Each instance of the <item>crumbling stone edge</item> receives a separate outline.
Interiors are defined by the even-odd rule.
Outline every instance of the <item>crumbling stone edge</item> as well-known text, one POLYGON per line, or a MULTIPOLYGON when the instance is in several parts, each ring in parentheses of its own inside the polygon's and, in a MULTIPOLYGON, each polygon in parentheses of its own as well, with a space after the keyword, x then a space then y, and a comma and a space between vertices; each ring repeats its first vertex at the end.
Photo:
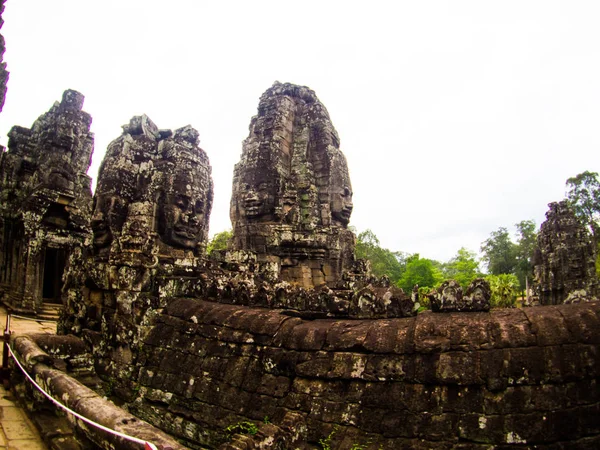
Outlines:
MULTIPOLYGON (((187 448, 157 428, 125 411, 65 373, 52 367, 54 358, 49 355, 40 348, 32 338, 26 335, 19 335, 11 337, 11 345, 14 352, 28 372, 43 389, 55 399, 72 410, 95 422, 119 432, 145 440, 153 443, 163 450, 182 450, 187 448)), ((139 444, 124 439, 120 437, 108 434, 69 415, 69 422, 90 440, 102 448, 112 447, 127 450, 139 450, 139 444)))

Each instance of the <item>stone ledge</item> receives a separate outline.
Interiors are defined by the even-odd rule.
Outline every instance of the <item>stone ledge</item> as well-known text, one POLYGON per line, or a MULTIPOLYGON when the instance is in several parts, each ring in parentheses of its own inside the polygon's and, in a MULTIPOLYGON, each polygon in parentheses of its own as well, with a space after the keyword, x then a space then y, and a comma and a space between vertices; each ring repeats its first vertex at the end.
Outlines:
MULTIPOLYGON (((183 450, 187 448, 179 443, 162 431, 130 414, 91 390, 63 372, 52 368, 45 364, 49 357, 27 336, 18 336, 13 338, 15 345, 15 353, 21 361, 26 361, 28 372, 45 391, 58 401, 74 411, 95 422, 119 432, 154 443, 163 450, 183 450)), ((115 436, 110 435, 80 421, 69 415, 68 418, 72 425, 77 427, 92 441, 103 448, 110 446, 125 450, 139 450, 140 445, 115 436)), ((64 338, 57 335, 57 339, 64 338)))

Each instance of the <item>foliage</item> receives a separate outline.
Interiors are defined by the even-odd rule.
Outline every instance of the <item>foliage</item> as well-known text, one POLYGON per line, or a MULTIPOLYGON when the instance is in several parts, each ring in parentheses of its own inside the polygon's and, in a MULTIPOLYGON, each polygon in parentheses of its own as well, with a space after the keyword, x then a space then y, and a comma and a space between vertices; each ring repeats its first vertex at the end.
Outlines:
POLYGON ((420 312, 431 309, 430 298, 426 295, 430 294, 433 289, 432 287, 419 287, 418 291, 419 297, 419 307, 418 312, 420 312))
POLYGON ((322 439, 319 439, 319 443, 321 446, 322 450, 332 450, 331 443, 332 440, 338 429, 338 425, 335 425, 332 430, 328 436, 322 439))
POLYGON ((369 229, 358 234, 355 253, 357 259, 365 259, 370 261, 373 274, 379 277, 384 275, 388 276, 392 283, 397 283, 405 269, 407 256, 404 252, 393 252, 385 248, 381 248, 380 242, 376 235, 369 229))
POLYGON ((491 298, 490 302, 492 307, 514 307, 516 304, 516 299, 519 285, 519 281, 514 274, 501 274, 497 275, 489 275, 484 278, 490 283, 491 293, 491 298))
POLYGON ((536 223, 532 220, 524 220, 514 225, 515 226, 519 235, 517 245, 517 264, 515 268, 515 274, 518 278, 521 291, 524 291, 526 287, 526 279, 533 280, 533 268, 532 259, 537 243, 536 223))
POLYGON ((230 425, 225 428, 225 431, 228 437, 234 434, 244 434, 255 435, 258 431, 258 427, 255 423, 247 421, 241 421, 234 424, 230 425))
POLYGON ((600 242, 600 228, 599 224, 600 216, 600 182, 598 178, 598 173, 594 172, 585 171, 573 177, 567 179, 566 184, 567 188, 566 197, 573 210, 582 223, 590 228, 596 242, 600 242))
POLYGON ((505 274, 509 274, 513 273, 517 265, 517 260, 518 250, 517 245, 512 242, 508 231, 504 226, 492 232, 487 240, 482 243, 481 250, 483 254, 482 260, 487 264, 488 272, 494 275, 505 274))
POLYGON ((415 285, 422 287, 427 287, 431 288, 436 286, 444 279, 440 269, 435 266, 440 264, 430 259, 420 258, 418 254, 415 254, 408 258, 406 265, 406 269, 401 278, 396 285, 402 289, 409 295, 415 285))
POLYGON ((232 230, 226 230, 215 234, 208 244, 207 249, 207 254, 210 255, 213 251, 217 250, 227 250, 228 243, 232 236, 232 230))
POLYGON ((481 276, 479 269, 479 265, 476 254, 464 248, 459 249, 456 256, 442 266, 443 278, 456 280, 460 285, 465 290, 471 281, 481 276))

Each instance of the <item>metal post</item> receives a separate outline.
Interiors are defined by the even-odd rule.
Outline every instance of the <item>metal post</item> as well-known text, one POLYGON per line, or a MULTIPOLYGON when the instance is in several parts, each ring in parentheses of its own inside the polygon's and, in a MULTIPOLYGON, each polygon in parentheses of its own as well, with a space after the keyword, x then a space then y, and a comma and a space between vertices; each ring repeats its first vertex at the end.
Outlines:
POLYGON ((11 333, 10 330, 11 314, 8 312, 6 320, 6 325, 3 336, 3 353, 1 373, 1 377, 4 387, 8 389, 10 386, 10 369, 8 364, 9 356, 9 349, 10 337, 11 333))

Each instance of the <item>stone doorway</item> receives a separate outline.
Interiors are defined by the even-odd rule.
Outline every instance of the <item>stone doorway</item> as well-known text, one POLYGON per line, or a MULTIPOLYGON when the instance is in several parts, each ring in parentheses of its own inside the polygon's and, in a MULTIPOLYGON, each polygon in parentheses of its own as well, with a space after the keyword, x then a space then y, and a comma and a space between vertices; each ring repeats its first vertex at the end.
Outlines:
POLYGON ((56 248, 46 248, 44 262, 43 279, 42 294, 44 303, 62 304, 61 293, 62 283, 62 279, 65 267, 66 259, 66 252, 64 249, 56 248))

